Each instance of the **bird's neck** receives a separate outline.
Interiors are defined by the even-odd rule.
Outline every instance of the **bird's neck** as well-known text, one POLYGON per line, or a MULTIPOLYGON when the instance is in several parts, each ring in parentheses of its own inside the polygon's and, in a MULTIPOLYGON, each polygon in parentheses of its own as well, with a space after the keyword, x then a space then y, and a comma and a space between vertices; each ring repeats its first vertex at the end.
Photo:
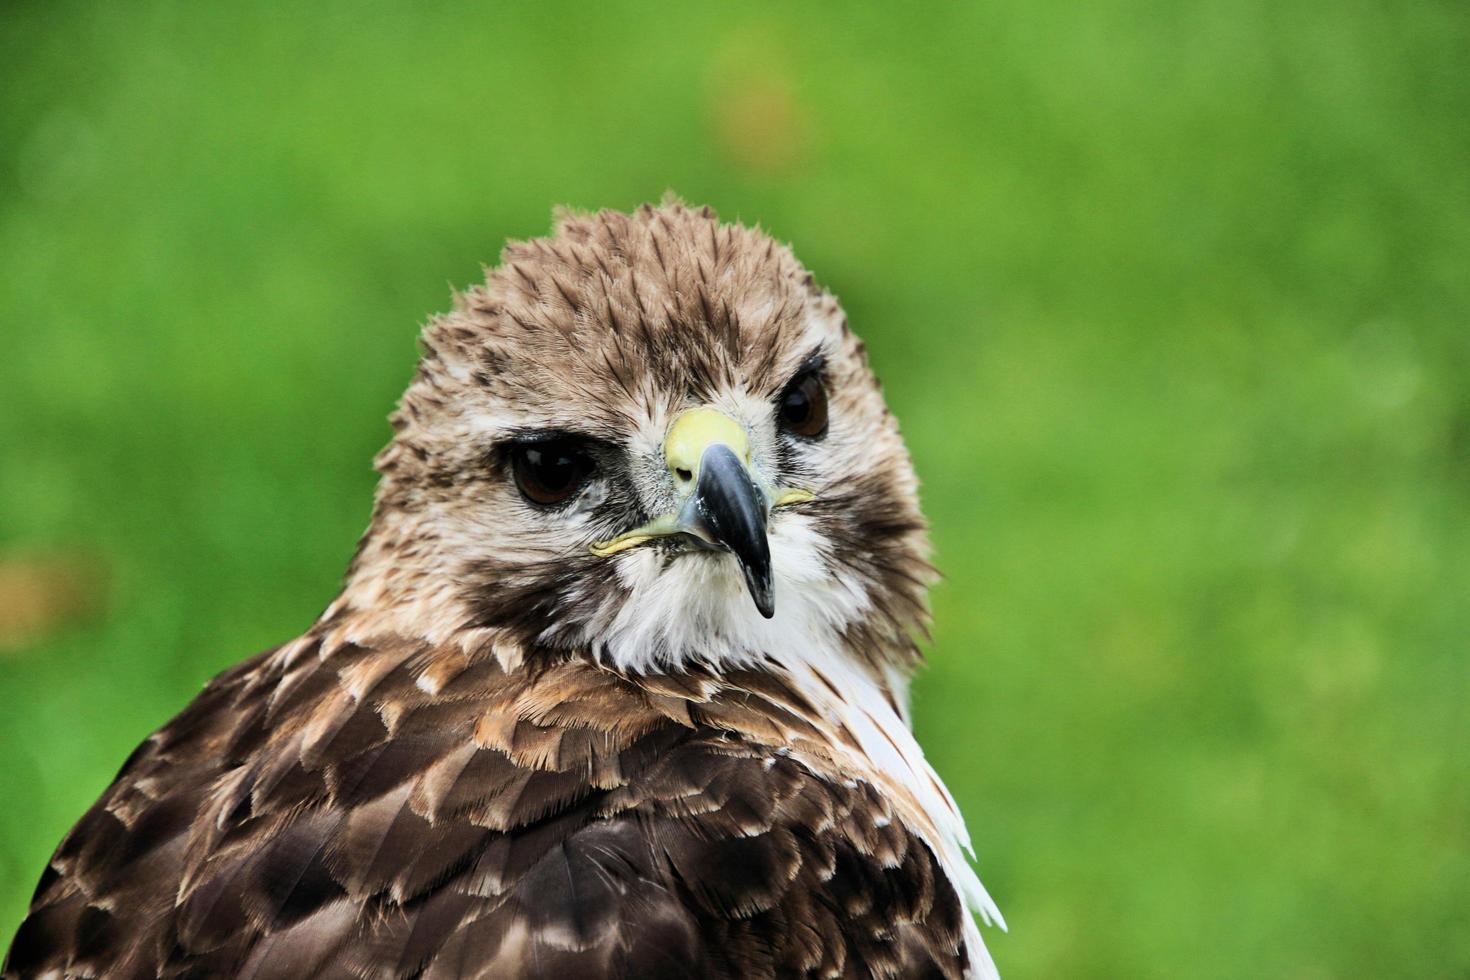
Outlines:
MULTIPOLYGON (((493 659, 507 676, 525 675, 528 684, 544 686, 546 678, 579 676, 613 696, 629 697, 628 705, 655 703, 663 716, 696 727, 711 727, 768 744, 826 778, 866 782, 882 790, 906 825, 930 844, 942 868, 966 903, 990 922, 1000 917, 966 858, 971 845, 959 808, 914 738, 906 718, 907 671, 895 665, 879 665, 837 644, 795 641, 771 650, 766 657, 738 663, 689 663, 666 669, 633 672, 599 659, 590 651, 553 651, 530 648, 508 632, 491 627, 461 628, 438 642, 421 635, 393 636, 368 632, 372 622, 344 604, 306 636, 278 654, 285 661, 310 655, 329 662, 339 650, 406 649, 418 675, 417 688, 427 697, 438 697, 447 682, 471 664, 493 659)), ((983 949, 977 934, 970 936, 970 949, 983 949)), ((526 698, 527 703, 543 703, 539 696, 526 698)))

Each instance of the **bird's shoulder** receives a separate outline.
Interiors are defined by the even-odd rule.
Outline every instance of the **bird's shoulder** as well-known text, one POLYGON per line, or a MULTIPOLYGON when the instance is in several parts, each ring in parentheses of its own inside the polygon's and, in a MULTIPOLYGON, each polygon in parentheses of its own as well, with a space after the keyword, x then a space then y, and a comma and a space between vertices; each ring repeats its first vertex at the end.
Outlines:
POLYGON ((510 668, 492 652, 392 643, 325 649, 308 641, 262 655, 215 678, 187 709, 138 747, 115 781, 56 850, 10 952, 6 976, 58 972, 89 975, 230 974, 244 976, 597 976, 956 975, 964 969, 961 905, 928 845, 906 826, 878 789, 829 767, 800 697, 769 675, 629 679, 576 659, 510 668))

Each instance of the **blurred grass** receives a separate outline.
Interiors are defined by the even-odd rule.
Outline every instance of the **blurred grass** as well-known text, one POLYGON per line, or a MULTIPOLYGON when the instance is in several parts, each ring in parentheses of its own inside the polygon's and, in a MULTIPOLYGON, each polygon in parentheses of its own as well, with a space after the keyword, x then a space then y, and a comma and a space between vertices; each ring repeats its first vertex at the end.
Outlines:
POLYGON ((1470 972, 1470 608, 1470 84, 1470 12, 1460 3, 1000 1, 919 9, 762 4, 670 10, 630 5, 451 6, 11 3, 0 17, 0 558, 88 555, 102 611, 0 651, 0 937, 13 930, 48 853, 133 747, 221 667, 300 631, 330 598, 371 503, 370 456, 389 434, 383 418, 412 370, 415 327, 511 238, 545 232, 551 205, 631 207, 670 188, 791 240, 864 332, 917 458, 943 570, 931 667, 917 686, 918 728, 969 817, 984 877, 1013 927, 988 937, 1007 976, 1463 976, 1470 972))

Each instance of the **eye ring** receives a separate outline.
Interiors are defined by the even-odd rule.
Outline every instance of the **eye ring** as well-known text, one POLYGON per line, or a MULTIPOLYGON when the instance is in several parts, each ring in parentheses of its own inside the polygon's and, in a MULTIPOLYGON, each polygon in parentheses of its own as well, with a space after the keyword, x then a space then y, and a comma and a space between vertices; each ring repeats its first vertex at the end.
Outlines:
POLYGON ((537 507, 550 508, 569 502, 583 487, 596 468, 593 460, 574 439, 552 438, 538 441, 518 443, 510 448, 511 471, 518 490, 525 499, 537 507))
POLYGON ((828 428, 828 400, 826 390, 819 371, 813 368, 802 372, 791 380, 778 398, 776 414, 778 423, 783 430, 803 438, 816 440, 825 436, 828 428))

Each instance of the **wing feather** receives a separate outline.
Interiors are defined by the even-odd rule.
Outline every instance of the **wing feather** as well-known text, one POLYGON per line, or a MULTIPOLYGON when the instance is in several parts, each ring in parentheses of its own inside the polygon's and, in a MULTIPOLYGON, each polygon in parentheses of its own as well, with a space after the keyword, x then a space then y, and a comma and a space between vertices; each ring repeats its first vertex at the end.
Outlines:
POLYGON ((135 751, 116 781, 56 850, 4 967, 6 978, 46 973, 131 976, 570 977, 961 976, 965 968, 961 906, 932 853, 873 787, 821 770, 822 752, 792 752, 823 737, 806 701, 771 675, 751 674, 740 689, 707 674, 634 682, 582 661, 505 671, 496 657, 403 644, 322 649, 309 642, 220 675, 186 711, 135 751))

